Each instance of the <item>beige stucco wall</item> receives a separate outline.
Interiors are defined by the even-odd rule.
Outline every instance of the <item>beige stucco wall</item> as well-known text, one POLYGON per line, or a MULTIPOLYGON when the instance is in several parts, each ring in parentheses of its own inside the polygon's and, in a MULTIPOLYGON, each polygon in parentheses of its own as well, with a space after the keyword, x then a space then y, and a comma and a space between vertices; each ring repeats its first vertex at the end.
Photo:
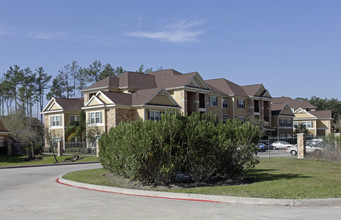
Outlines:
POLYGON ((53 104, 50 109, 51 110, 62 110, 62 109, 58 104, 54 103, 53 104))
POLYGON ((95 97, 88 106, 94 106, 101 105, 104 103, 101 103, 98 99, 97 101, 95 97))
POLYGON ((311 118, 313 117, 309 114, 304 112, 300 113, 295 113, 295 118, 299 119, 302 118, 307 118, 305 119, 310 118, 311 118))
POLYGON ((140 108, 138 109, 134 109, 133 112, 133 119, 134 121, 139 120, 145 120, 145 110, 144 108, 140 108))
POLYGON ((169 99, 166 95, 162 95, 160 94, 156 96, 148 103, 153 104, 168 105, 174 105, 169 99))

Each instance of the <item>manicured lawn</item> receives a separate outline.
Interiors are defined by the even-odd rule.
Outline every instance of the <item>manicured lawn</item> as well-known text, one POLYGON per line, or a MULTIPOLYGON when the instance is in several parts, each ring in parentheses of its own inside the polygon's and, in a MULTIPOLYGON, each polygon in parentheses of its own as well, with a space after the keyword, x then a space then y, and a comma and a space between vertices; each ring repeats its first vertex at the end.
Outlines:
MULTIPOLYGON (((310 159, 299 160, 295 158, 273 158, 271 159, 261 159, 259 164, 253 169, 249 170, 248 184, 228 186, 215 186, 190 188, 174 189, 166 190, 172 192, 190 193, 233 196, 254 197, 288 199, 329 198, 341 198, 341 162, 332 162, 310 159)), ((94 184, 120 187, 124 187, 113 182, 112 180, 104 175, 109 172, 101 168, 94 170, 89 170, 73 172, 65 175, 64 178, 76 181, 94 184)))
MULTIPOLYGON (((0 167, 5 166, 18 166, 31 165, 50 164, 54 164, 55 162, 54 157, 51 155, 47 155, 41 156, 42 158, 43 159, 39 160, 26 161, 27 157, 25 156, 10 156, 0 155, 0 167)), ((79 158, 81 159, 71 163, 89 162, 94 161, 98 161, 98 158, 94 156, 82 156, 79 158)), ((65 162, 72 162, 67 159, 72 159, 72 156, 60 156, 62 157, 57 157, 58 162, 63 162, 61 161, 65 160, 65 162)))

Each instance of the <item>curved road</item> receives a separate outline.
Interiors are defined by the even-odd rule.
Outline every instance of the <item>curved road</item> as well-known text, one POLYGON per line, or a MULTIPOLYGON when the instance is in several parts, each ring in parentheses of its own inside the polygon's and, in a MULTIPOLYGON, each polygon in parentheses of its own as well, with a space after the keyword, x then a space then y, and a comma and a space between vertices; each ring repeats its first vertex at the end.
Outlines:
POLYGON ((0 169, 0 219, 94 219, 206 219, 314 219, 341 219, 341 207, 301 207, 267 206, 215 203, 184 201, 141 197, 99 192, 80 189, 59 184, 55 182, 56 178, 65 173, 76 170, 98 168, 99 164, 89 164, 87 165, 79 165, 47 167, 4 169, 0 169))

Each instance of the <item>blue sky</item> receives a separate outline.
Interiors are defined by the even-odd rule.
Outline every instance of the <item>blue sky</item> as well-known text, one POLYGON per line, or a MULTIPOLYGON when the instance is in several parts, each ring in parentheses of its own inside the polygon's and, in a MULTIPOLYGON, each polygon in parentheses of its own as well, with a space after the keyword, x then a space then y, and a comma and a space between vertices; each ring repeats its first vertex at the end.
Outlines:
POLYGON ((204 79, 225 78, 241 85, 263 83, 273 96, 310 97, 314 95, 325 98, 341 98, 340 86, 341 54, 341 1, 335 0, 316 1, 312 0, 279 0, 191 1, 131 1, 127 0, 123 1, 51 0, 10 0, 1 2, 0 25, 0 73, 4 73, 12 65, 18 65, 22 68, 28 67, 35 69, 42 65, 49 74, 56 75, 61 68, 75 60, 84 68, 95 60, 134 71, 142 64, 146 67, 154 67, 172 68, 184 73, 198 71, 204 79))

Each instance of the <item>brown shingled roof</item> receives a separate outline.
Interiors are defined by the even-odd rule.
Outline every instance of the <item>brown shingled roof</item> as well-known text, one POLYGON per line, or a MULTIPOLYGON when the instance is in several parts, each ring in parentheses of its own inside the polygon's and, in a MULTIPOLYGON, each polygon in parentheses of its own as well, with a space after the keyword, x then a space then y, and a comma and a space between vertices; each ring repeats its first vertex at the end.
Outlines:
POLYGON ((332 111, 330 110, 323 110, 321 111, 309 111, 309 113, 310 113, 316 117, 320 119, 332 119, 332 111))
POLYGON ((160 88, 152 88, 154 89, 150 89, 140 90, 132 94, 132 104, 135 105, 141 105, 145 104, 157 94, 160 90, 160 88))
POLYGON ((102 87, 109 88, 118 88, 119 86, 119 78, 117 77, 106 77, 105 79, 101 80, 86 88, 84 90, 94 89, 99 88, 104 88, 102 87))
POLYGON ((271 104, 271 111, 279 111, 283 110, 284 106, 285 108, 286 103, 278 103, 274 104, 271 104))
POLYGON ((156 88, 157 86, 155 81, 155 77, 151 75, 147 74, 143 74, 134 72, 126 72, 122 74, 121 74, 118 76, 119 80, 119 87, 125 87, 139 89, 145 89, 156 88))
POLYGON ((132 104, 132 94, 121 93, 109 92, 103 92, 103 91, 101 92, 117 105, 127 105, 131 106, 132 104))
POLYGON ((85 106, 84 105, 84 99, 82 98, 69 99, 65 98, 55 98, 56 102, 62 107, 64 111, 80 111, 81 107, 85 106))
POLYGON ((297 101, 289 97, 275 97, 277 98, 273 98, 272 101, 273 104, 283 103, 287 103, 290 107, 295 109, 300 108, 305 109, 307 108, 312 109, 316 109, 317 107, 313 105, 306 101, 297 101))
POLYGON ((221 78, 217 79, 205 80, 206 83, 211 87, 217 89, 221 92, 228 95, 244 96, 248 96, 241 86, 238 85, 230 81, 223 78, 221 78))
POLYGON ((242 86, 243 90, 245 91, 248 96, 254 96, 257 92, 263 85, 261 84, 253 84, 255 85, 250 85, 242 86))
POLYGON ((147 75, 151 75, 155 77, 155 80, 158 88, 171 88, 184 86, 193 78, 194 74, 197 74, 195 72, 191 73, 183 74, 179 72, 172 69, 166 69, 168 70, 164 70, 152 72, 147 74, 147 75))

